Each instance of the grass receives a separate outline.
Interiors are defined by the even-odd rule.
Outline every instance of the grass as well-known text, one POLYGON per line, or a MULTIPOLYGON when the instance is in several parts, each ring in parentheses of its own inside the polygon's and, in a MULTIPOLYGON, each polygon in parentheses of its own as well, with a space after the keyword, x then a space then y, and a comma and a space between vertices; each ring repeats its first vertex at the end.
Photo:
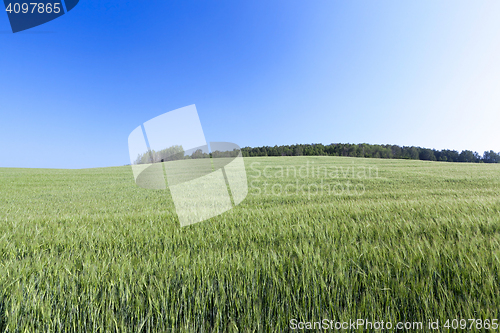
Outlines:
POLYGON ((470 164, 332 157, 245 158, 250 187, 248 196, 239 206, 217 217, 181 229, 168 191, 142 189, 135 185, 130 166, 79 170, 22 169, 0 168, 0 332, 6 332, 170 332, 281 332, 289 330, 290 320, 317 321, 325 318, 340 321, 361 318, 377 321, 419 321, 470 318, 494 319, 500 316, 500 165, 470 164), (292 170, 310 165, 327 167, 328 176, 314 177, 294 177, 292 170), (357 173, 371 167, 379 173, 364 177, 357 173), (319 191, 321 179, 324 187, 328 185, 337 192, 319 191), (360 193, 347 192, 346 188, 357 185, 360 193), (302 185, 298 193, 291 185, 302 185), (288 184, 291 191, 281 192, 288 184))

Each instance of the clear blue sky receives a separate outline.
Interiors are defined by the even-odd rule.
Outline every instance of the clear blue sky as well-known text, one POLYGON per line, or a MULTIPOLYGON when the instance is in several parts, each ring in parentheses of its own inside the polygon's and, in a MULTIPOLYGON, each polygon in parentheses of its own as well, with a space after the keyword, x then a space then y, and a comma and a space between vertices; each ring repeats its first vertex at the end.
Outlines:
POLYGON ((236 1, 232 0, 200 1, 81 1, 78 6, 60 18, 25 32, 11 34, 6 12, 0 14, 0 44, 2 55, 0 66, 0 167, 78 168, 123 165, 129 162, 127 140, 131 131, 142 123, 165 112, 196 103, 207 141, 229 141, 244 146, 278 145, 300 143, 368 143, 410 145, 441 149, 500 150, 500 1, 383 1, 332 0, 296 1, 236 1))

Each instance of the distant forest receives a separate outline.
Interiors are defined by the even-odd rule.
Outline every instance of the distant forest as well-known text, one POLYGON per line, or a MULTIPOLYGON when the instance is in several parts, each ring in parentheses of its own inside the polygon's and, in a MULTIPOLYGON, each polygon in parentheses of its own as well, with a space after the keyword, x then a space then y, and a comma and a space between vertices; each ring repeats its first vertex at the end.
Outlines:
POLYGON ((180 160, 192 159, 207 158, 224 158, 235 157, 239 155, 239 150, 235 149, 231 151, 221 151, 217 150, 211 153, 206 153, 201 149, 192 149, 186 152, 182 146, 183 145, 175 145, 164 149, 157 151, 149 149, 149 150, 142 154, 138 154, 137 158, 133 163, 134 165, 143 164, 147 164, 180 160))
MULTIPOLYGON (((500 154, 491 150, 484 152, 482 156, 479 153, 468 150, 464 150, 460 152, 453 150, 439 150, 410 146, 387 145, 359 144, 351 144, 333 143, 329 145, 317 144, 301 144, 277 146, 271 147, 267 146, 261 147, 246 147, 241 149, 243 157, 272 156, 340 156, 373 158, 406 159, 436 161, 455 162, 484 163, 500 163, 500 154)), ((239 150, 221 152, 217 151, 209 154, 205 153, 199 148, 190 154, 184 151, 183 146, 173 146, 159 151, 150 150, 143 154, 139 154, 133 164, 139 164, 163 162, 182 159, 188 159, 230 157, 237 157, 239 150)))
POLYGON ((410 146, 387 145, 361 144, 353 144, 333 143, 329 145, 317 144, 301 144, 277 146, 271 147, 267 146, 254 148, 248 147, 242 148, 243 157, 270 156, 343 156, 373 158, 402 159, 454 162, 487 163, 500 163, 500 154, 491 150, 484 152, 482 156, 479 153, 468 150, 464 150, 460 152, 453 150, 439 150, 410 146))

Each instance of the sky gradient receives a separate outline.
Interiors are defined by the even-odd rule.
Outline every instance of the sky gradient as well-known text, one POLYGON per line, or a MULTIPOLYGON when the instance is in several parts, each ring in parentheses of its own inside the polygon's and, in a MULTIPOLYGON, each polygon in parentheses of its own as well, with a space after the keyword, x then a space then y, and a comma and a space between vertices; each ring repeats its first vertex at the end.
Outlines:
POLYGON ((243 147, 303 143, 361 143, 411 145, 430 148, 483 151, 500 149, 500 2, 495 0, 472 1, 274 1, 100 1, 82 0, 72 11, 55 20, 24 32, 12 34, 6 13, 0 15, 0 45, 2 52, 0 67, 0 167, 88 168, 129 164, 127 137, 137 126, 163 113, 195 103, 207 141, 230 141, 243 147))

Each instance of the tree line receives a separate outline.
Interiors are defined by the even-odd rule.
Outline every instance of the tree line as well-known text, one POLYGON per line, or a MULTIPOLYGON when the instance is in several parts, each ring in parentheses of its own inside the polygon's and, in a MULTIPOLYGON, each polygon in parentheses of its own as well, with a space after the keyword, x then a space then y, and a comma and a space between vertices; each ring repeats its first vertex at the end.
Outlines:
POLYGON ((484 152, 482 156, 479 153, 468 150, 464 150, 460 152, 453 150, 440 150, 424 148, 412 146, 384 145, 366 144, 333 143, 329 145, 317 144, 301 144, 276 146, 250 147, 242 148, 242 153, 244 157, 268 156, 343 156, 373 158, 402 159, 454 162, 485 163, 500 163, 500 153, 497 153, 492 150, 484 152))
POLYGON ((133 164, 145 164, 163 162, 177 160, 184 158, 184 148, 180 145, 176 145, 157 151, 149 149, 149 150, 142 154, 139 154, 133 164))
POLYGON ((201 149, 193 149, 185 151, 182 145, 175 145, 164 149, 157 151, 149 149, 144 153, 138 155, 133 164, 135 165, 140 164, 149 164, 153 163, 166 162, 178 160, 192 159, 209 158, 232 158, 237 157, 241 150, 236 149, 225 151, 221 151, 217 150, 210 153, 206 153, 201 149))

